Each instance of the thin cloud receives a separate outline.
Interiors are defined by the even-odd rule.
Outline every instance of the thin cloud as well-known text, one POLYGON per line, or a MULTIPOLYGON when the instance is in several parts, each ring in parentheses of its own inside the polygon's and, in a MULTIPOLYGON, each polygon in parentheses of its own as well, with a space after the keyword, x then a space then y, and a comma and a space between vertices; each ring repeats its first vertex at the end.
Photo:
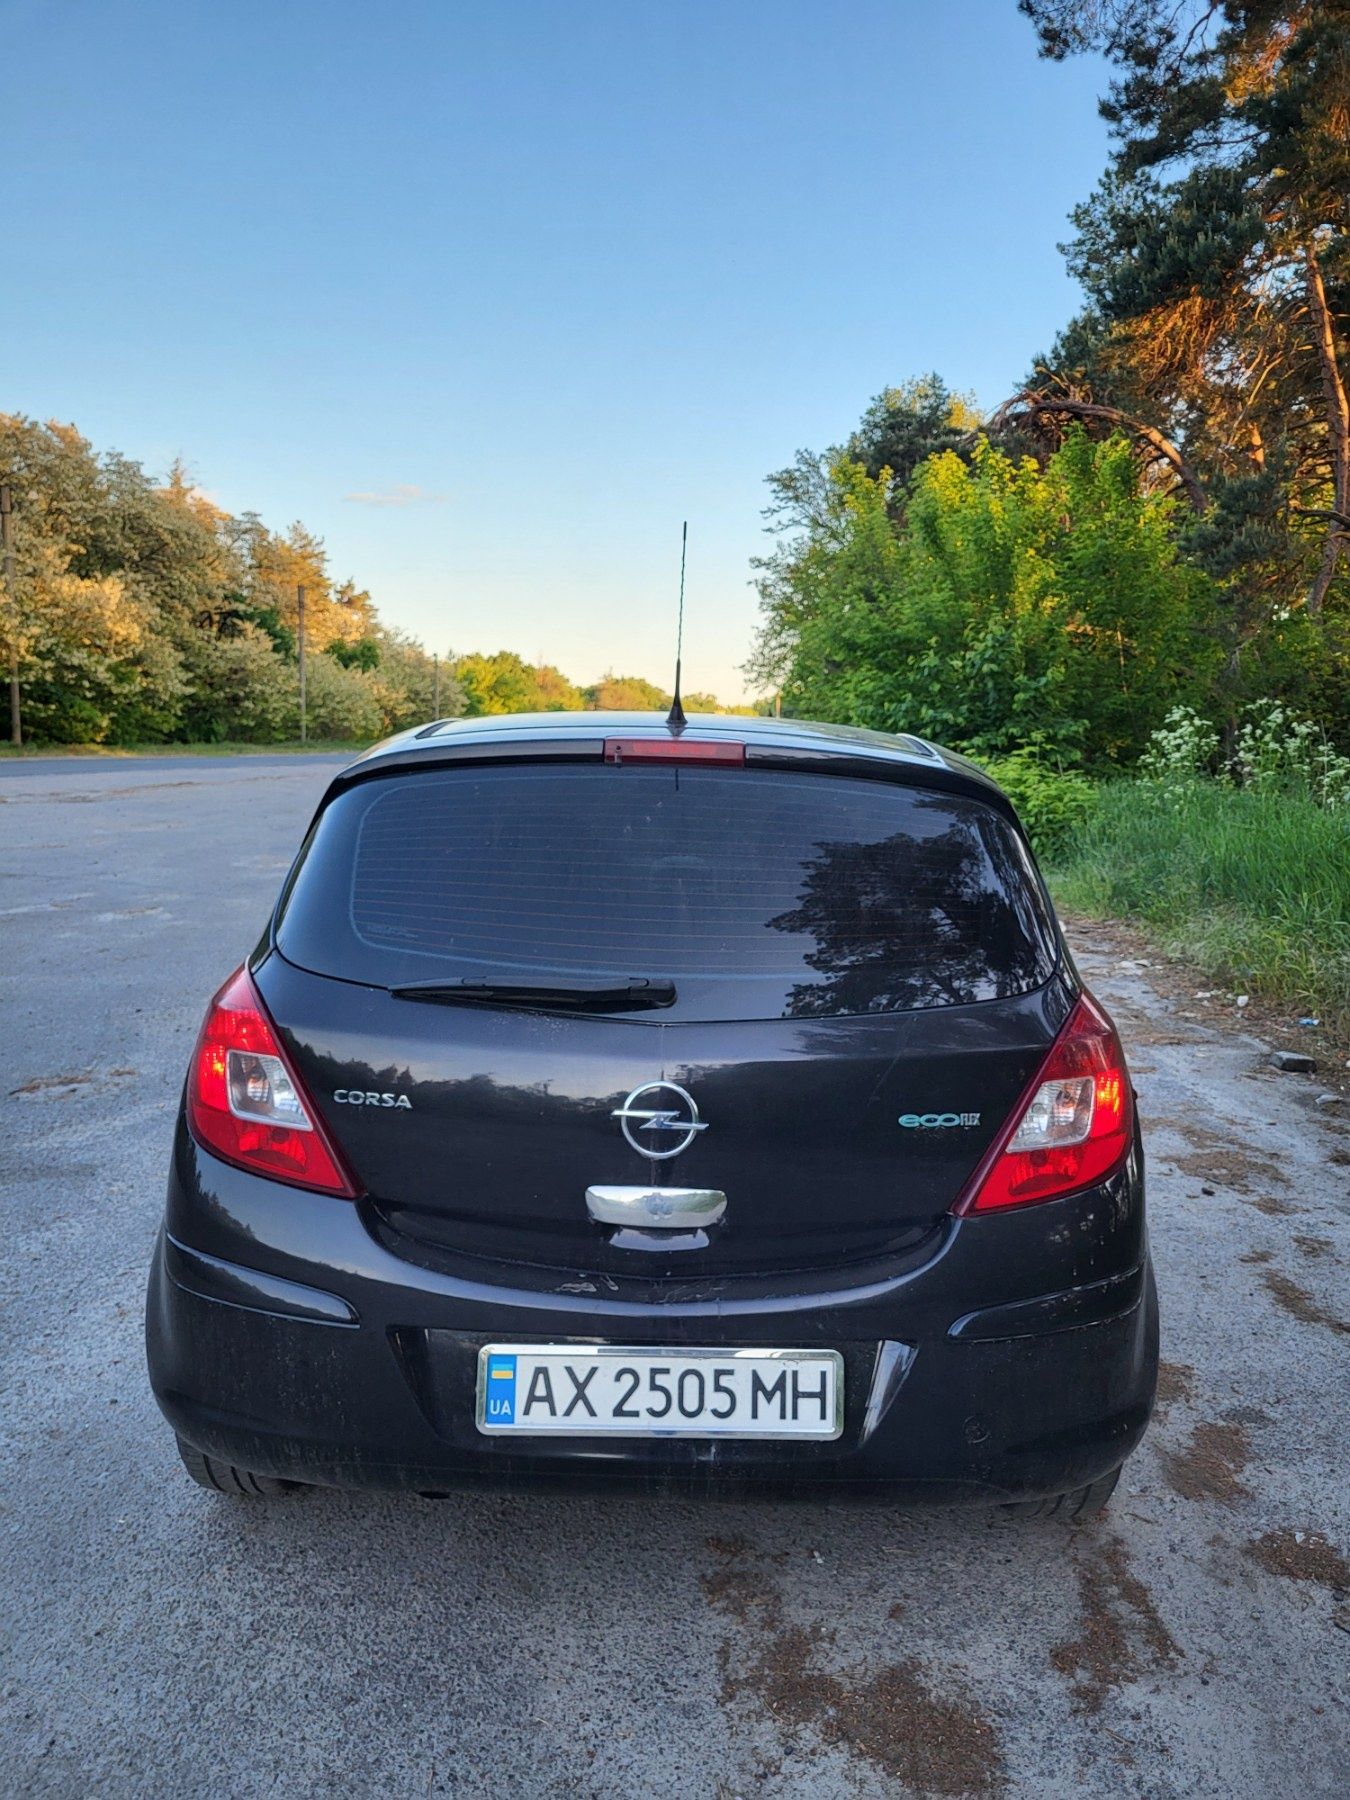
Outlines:
POLYGON ((384 490, 360 491, 350 492, 344 495, 344 501, 362 505, 381 507, 403 507, 426 503, 435 504, 444 503, 449 497, 446 493, 430 491, 417 484, 400 484, 384 490))

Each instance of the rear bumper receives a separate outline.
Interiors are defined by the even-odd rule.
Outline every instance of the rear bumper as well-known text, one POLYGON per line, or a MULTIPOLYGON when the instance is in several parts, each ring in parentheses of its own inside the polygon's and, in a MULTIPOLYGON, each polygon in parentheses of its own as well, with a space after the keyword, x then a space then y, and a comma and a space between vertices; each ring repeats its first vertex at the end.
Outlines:
POLYGON ((470 1486, 654 1487, 728 1495, 770 1489, 801 1494, 982 1501, 1053 1494, 1098 1478, 1122 1462, 1141 1437, 1151 1409, 1157 1362, 1157 1311, 1143 1231, 1142 1168, 1137 1158, 1115 1182, 1077 1198, 985 1220, 949 1223, 922 1266, 827 1290, 796 1291, 785 1281, 595 1293, 593 1284, 518 1271, 536 1285, 503 1286, 472 1269, 441 1274, 403 1260, 378 1240, 358 1205, 288 1189, 233 1169, 201 1153, 180 1129, 165 1226, 153 1258, 147 1305, 147 1353, 156 1398, 175 1431, 200 1450, 264 1474, 345 1486, 434 1491, 470 1486), (838 1348, 845 1360, 845 1432, 834 1442, 486 1438, 473 1422, 477 1356, 482 1343, 505 1340, 838 1348))

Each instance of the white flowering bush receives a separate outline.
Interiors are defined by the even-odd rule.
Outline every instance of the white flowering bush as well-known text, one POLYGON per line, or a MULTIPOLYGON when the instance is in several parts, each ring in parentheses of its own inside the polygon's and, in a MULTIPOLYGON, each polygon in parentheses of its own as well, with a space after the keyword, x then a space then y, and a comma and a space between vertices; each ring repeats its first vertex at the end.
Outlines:
POLYGON ((1350 759, 1337 752, 1314 723, 1295 714, 1278 701, 1261 701, 1246 707, 1238 732, 1233 760, 1234 774, 1242 785, 1263 793, 1298 787, 1306 790, 1323 806, 1334 808, 1350 805, 1350 759))
POLYGON ((1182 705, 1170 709, 1161 726, 1153 731, 1138 766, 1138 772, 1145 779, 1170 789, 1187 786, 1211 771, 1219 747, 1219 733, 1216 727, 1188 706, 1182 705))
MULTIPOLYGON (((1290 711, 1282 702, 1264 699, 1244 708, 1228 768, 1217 768, 1216 779, 1260 794, 1302 792, 1327 809, 1350 808, 1350 759, 1336 751, 1313 722, 1290 711)), ((1188 706, 1178 706, 1169 711, 1162 725, 1153 732, 1137 768, 1141 777, 1176 796, 1216 770, 1220 738, 1217 728, 1188 706)))

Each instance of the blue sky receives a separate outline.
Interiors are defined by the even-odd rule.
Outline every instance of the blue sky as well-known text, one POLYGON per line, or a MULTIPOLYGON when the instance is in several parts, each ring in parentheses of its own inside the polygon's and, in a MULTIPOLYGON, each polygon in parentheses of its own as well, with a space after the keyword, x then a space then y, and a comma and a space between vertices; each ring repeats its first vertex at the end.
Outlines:
POLYGON ((1095 63, 1043 64, 1013 0, 734 0, 383 4, 187 4, 179 0, 0 0, 5 67, 0 228, 0 408, 65 419, 159 472, 180 455, 220 504, 281 526, 298 517, 327 540, 335 574, 371 587, 384 616, 440 650, 510 647, 589 680, 608 668, 668 679, 681 519, 691 520, 685 685, 737 699, 757 612, 748 559, 762 549, 763 476, 795 452, 841 438, 879 388, 932 368, 988 406, 1000 400, 1078 302, 1055 245, 1106 161, 1095 63))

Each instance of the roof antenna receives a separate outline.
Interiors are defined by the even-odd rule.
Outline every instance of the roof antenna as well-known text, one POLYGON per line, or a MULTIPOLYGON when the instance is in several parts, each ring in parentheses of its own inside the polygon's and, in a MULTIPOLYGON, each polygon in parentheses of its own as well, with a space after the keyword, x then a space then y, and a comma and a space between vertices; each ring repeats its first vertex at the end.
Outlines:
POLYGON ((674 692, 670 709, 665 722, 671 730, 682 730, 687 722, 681 700, 681 663, 685 573, 687 546, 687 520, 683 523, 677 635, 677 651, 674 692))

